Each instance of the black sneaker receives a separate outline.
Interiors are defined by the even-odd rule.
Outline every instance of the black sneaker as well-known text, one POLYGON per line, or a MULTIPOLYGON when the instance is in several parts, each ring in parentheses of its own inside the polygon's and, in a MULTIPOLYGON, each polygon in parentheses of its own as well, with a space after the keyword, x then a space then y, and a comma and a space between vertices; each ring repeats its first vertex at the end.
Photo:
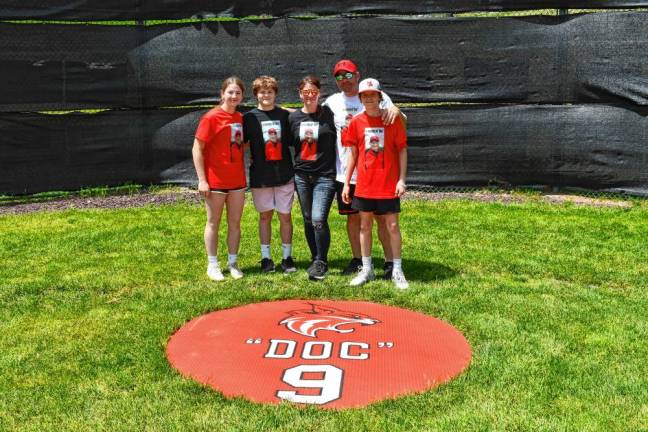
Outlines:
POLYGON ((275 270, 275 265, 272 259, 267 258, 263 258, 260 264, 262 273, 267 273, 274 272, 275 270))
POLYGON ((342 272, 343 275, 352 275, 362 270, 362 260, 359 258, 357 258, 353 257, 347 266, 342 272))
POLYGON ((307 274, 310 276, 311 272, 313 271, 314 267, 315 259, 311 260, 311 261, 309 265, 306 269, 307 274))
POLYGON ((288 258, 282 260, 281 263, 281 268, 283 269, 284 273, 291 273, 296 271, 297 269, 293 259, 290 255, 288 258))
POLYGON ((323 280, 328 270, 328 266, 324 261, 320 260, 315 260, 312 265, 309 272, 309 279, 314 280, 323 280))
POLYGON ((391 280, 392 278, 393 266, 394 268, 393 262, 387 261, 385 261, 383 265, 383 270, 384 272, 382 278, 385 280, 391 280))

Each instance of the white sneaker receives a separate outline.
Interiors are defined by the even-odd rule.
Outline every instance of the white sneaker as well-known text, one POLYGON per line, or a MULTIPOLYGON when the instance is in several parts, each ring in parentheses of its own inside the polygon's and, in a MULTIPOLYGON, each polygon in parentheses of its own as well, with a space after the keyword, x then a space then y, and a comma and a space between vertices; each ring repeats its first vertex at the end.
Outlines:
POLYGON ((375 275, 372 266, 366 271, 364 267, 350 282, 350 286, 359 286, 364 284, 374 279, 375 275))
POLYGON ((218 264, 209 264, 207 270, 207 275, 211 280, 216 281, 222 281, 224 280, 224 276, 218 264))
POLYGON ((397 269, 399 270, 394 269, 392 273, 392 280, 396 287, 396 288, 401 289, 405 289, 409 288, 409 284, 406 279, 402 270, 403 269, 397 269))
POLYGON ((234 263, 232 264, 228 264, 227 269, 229 270, 230 274, 233 279, 239 279, 243 277, 244 275, 243 273, 238 266, 238 263, 234 263))

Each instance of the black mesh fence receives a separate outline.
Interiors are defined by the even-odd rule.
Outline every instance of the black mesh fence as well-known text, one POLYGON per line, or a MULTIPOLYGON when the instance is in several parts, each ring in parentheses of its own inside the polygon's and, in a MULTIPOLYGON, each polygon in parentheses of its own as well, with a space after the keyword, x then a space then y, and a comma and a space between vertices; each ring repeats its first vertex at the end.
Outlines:
MULTIPOLYGON (((418 188, 469 189, 487 187, 518 187, 570 189, 648 195, 648 155, 646 143, 648 96, 647 68, 648 21, 643 11, 562 16, 505 17, 496 19, 406 16, 394 17, 336 17, 310 20, 289 18, 141 25, 92 25, 0 23, 0 170, 0 194, 23 194, 101 185, 174 183, 191 184, 196 180, 189 149, 199 116, 214 102, 220 79, 236 73, 248 83, 261 73, 276 76, 280 82, 279 102, 297 102, 296 82, 308 73, 321 75, 324 97, 338 90, 329 70, 336 61, 346 56, 356 61, 364 75, 379 78, 388 94, 408 113, 409 182, 418 188), (107 110, 82 113, 63 112, 78 109, 107 110)), ((107 2, 102 9, 82 0, 75 9, 63 1, 57 8, 64 18, 66 11, 89 13, 117 10, 107 2)), ((131 12, 150 12, 151 2, 122 6, 131 12)), ((191 11, 191 2, 158 2, 159 9, 185 6, 191 11)), ((21 10, 40 9, 39 2, 24 2, 21 10)), ((20 10, 17 4, 0 6, 1 13, 20 10)), ((410 7, 433 8, 443 3, 423 2, 410 7)), ((375 2, 376 7, 399 7, 395 2, 375 2)), ((236 16, 237 3, 224 8, 236 16)), ((349 1, 347 7, 369 6, 349 1)), ((279 1, 266 6, 279 7, 279 1)))
MULTIPOLYGON (((621 107, 592 105, 560 106, 511 105, 505 106, 405 108, 408 119, 408 183, 419 186, 474 187, 553 186, 615 191, 648 195, 648 148, 645 144, 648 133, 647 109, 629 110, 621 107)), ((109 111, 91 115, 83 114, 56 116, 37 114, 0 114, 0 136, 3 136, 0 190, 6 193, 20 194, 63 189, 76 189, 91 185, 117 185, 129 181, 142 184, 159 183, 194 184, 196 180, 190 153, 197 121, 206 109, 168 109, 139 111, 109 111)))
POLYGON ((648 6, 648 0, 436 0, 413 1, 399 0, 318 0, 307 2, 296 0, 266 0, 260 1, 238 0, 31 0, 4 0, 0 6, 0 19, 46 19, 71 20, 151 20, 217 16, 240 17, 268 15, 280 17, 285 16, 357 14, 414 14, 451 13, 473 11, 504 11, 538 9, 597 8, 635 8, 648 6))
POLYGON ((94 108, 150 108, 214 102, 219 80, 235 73, 249 83, 260 74, 270 74, 278 78, 280 85, 279 102, 298 102, 296 84, 305 74, 314 73, 321 75, 324 95, 337 91, 330 69, 342 56, 354 59, 364 74, 379 78, 388 94, 397 102, 528 103, 609 103, 648 106, 648 63, 644 57, 648 47, 648 20, 645 13, 600 13, 567 17, 548 17, 481 19, 340 18, 316 20, 281 19, 250 22, 219 22, 145 27, 133 26, 28 25, 0 24, 0 60, 3 66, 3 79, 0 83, 0 111, 10 112, 94 108))

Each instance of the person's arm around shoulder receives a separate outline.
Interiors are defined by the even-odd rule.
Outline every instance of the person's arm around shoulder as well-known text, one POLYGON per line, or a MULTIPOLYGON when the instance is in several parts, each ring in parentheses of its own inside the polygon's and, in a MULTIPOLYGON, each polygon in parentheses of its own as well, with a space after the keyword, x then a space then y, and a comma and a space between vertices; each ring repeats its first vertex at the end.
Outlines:
POLYGON ((243 143, 243 149, 249 149, 250 147, 250 142, 248 137, 251 135, 251 122, 255 119, 253 114, 249 112, 243 115, 243 138, 244 136, 245 140, 243 143))
POLYGON ((283 110, 288 112, 289 113, 295 112, 296 110, 295 108, 279 106, 279 108, 283 110))
POLYGON ((405 128, 407 124, 407 116, 395 105, 393 103, 390 98, 386 93, 382 92, 383 101, 382 118, 384 124, 389 125, 393 124, 396 120, 399 116, 405 128))
POLYGON ((298 151, 298 147, 299 147, 297 142, 299 137, 295 132, 293 128, 299 129, 299 113, 296 109, 288 115, 287 122, 288 127, 287 128, 287 135, 288 145, 293 148, 295 152, 298 151))
POLYGON ((205 197, 209 196, 210 192, 210 188, 206 178, 204 163, 204 156, 205 142, 195 137, 192 149, 192 155, 195 168, 198 179, 198 190, 199 194, 205 197))

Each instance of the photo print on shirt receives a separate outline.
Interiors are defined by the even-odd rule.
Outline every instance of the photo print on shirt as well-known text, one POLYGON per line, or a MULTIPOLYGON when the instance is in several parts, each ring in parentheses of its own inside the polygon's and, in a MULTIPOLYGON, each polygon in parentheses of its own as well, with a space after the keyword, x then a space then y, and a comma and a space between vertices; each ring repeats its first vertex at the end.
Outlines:
POLYGON ((270 120, 266 121, 262 121, 261 124, 264 142, 265 142, 265 157, 266 161, 278 161, 282 160, 281 126, 281 122, 278 120, 270 120))
POLYGON ((384 168, 384 128, 380 127, 381 128, 365 128, 364 133, 364 138, 365 146, 364 144, 365 154, 364 161, 365 169, 380 169, 384 168))
POLYGON ((318 138, 319 122, 303 122, 300 124, 299 135, 301 144, 300 155, 301 160, 312 161, 317 159, 317 142, 318 138))
POLYGON ((231 123, 230 126, 231 133, 230 146, 230 162, 242 160, 243 129, 241 123, 231 123))

